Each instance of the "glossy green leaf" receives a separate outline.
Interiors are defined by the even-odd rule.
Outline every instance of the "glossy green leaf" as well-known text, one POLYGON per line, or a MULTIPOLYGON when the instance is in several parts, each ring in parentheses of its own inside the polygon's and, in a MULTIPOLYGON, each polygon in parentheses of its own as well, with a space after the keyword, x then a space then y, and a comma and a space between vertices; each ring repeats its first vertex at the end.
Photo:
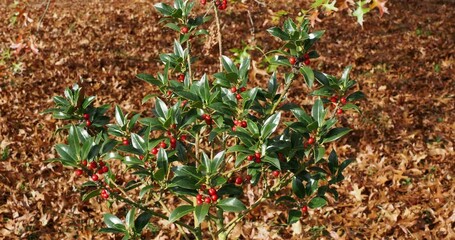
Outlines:
POLYGON ((204 221, 205 218, 208 214, 210 206, 209 204, 200 204, 202 205, 197 205, 194 210, 196 219, 199 224, 204 221))
POLYGON ((169 165, 168 161, 168 157, 166 151, 162 148, 160 148, 158 154, 157 161, 157 165, 159 169, 163 169, 165 174, 166 173, 168 172, 168 165, 169 165))
POLYGON ((309 207, 313 209, 322 207, 326 205, 327 203, 327 202, 324 198, 320 197, 315 197, 313 198, 312 198, 308 204, 309 207))
POLYGON ((292 190, 295 195, 299 198, 303 198, 305 195, 305 188, 301 180, 298 178, 294 176, 292 182, 292 190))
POLYGON ((147 150, 147 144, 143 138, 139 135, 135 133, 131 133, 131 142, 133 147, 137 149, 143 153, 145 153, 147 150))
POLYGON ((234 73, 238 74, 239 72, 237 68, 230 58, 227 58, 229 57, 223 55, 222 58, 222 63, 223 67, 227 73, 234 73))
POLYGON ((136 218, 136 219, 134 222, 135 231, 139 233, 141 232, 144 227, 148 224, 150 220, 153 215, 152 212, 147 211, 142 213, 136 218))
POLYGON ((299 221, 302 215, 302 212, 298 210, 290 210, 288 214, 288 219, 287 223, 290 224, 297 223, 295 222, 299 221))
POLYGON ((123 226, 123 222, 117 217, 114 215, 107 213, 103 215, 103 219, 105 224, 110 228, 119 229, 119 225, 122 226, 123 226))
POLYGON ((236 198, 228 198, 220 200, 217 204, 217 207, 219 207, 225 211, 228 212, 240 212, 247 209, 246 208, 245 205, 239 200, 236 198))
POLYGON ((175 13, 175 9, 172 7, 164 3, 158 3, 154 5, 155 9, 165 16, 171 16, 175 13))
POLYGON ((261 129, 261 138, 263 139, 267 139, 277 128, 280 121, 281 115, 281 111, 270 116, 264 123, 264 124, 261 129))
POLYGON ((347 134, 351 131, 352 131, 350 128, 342 127, 338 128, 335 128, 330 130, 323 138, 322 144, 323 143, 325 143, 334 141, 342 137, 347 134))
POLYGON ((194 207, 190 205, 184 205, 180 206, 175 209, 172 212, 169 217, 169 221, 172 222, 173 222, 179 219, 189 213, 193 211, 194 209, 194 207))
POLYGON ((313 71, 310 67, 306 66, 302 66, 300 69, 300 73, 304 76, 304 79, 309 88, 311 88, 313 87, 314 79, 314 75, 313 71))
POLYGON ((134 219, 136 214, 136 210, 134 207, 130 209, 127 214, 125 220, 126 220, 126 224, 127 228, 130 228, 134 226, 133 223, 134 225, 134 219))
POLYGON ((88 200, 99 195, 100 195, 100 189, 98 189, 87 193, 82 196, 82 200, 83 202, 88 200))
POLYGON ((125 126, 126 122, 125 117, 121 109, 117 104, 115 107, 115 119, 117 124, 121 127, 125 126))
POLYGON ((322 100, 320 98, 316 100, 312 108, 312 113, 311 111, 312 116, 318 123, 318 125, 319 127, 323 125, 324 124, 324 120, 326 113, 325 109, 324 108, 322 100))
POLYGON ((338 168, 338 158, 336 153, 335 150, 332 150, 328 158, 328 165, 329 169, 332 174, 335 174, 338 168))
POLYGON ((168 108, 166 104, 159 98, 156 98, 155 113, 156 111, 157 116, 162 118, 166 119, 168 114, 168 108))
POLYGON ((273 36, 277 37, 282 40, 285 41, 290 39, 289 35, 286 33, 281 29, 277 27, 273 27, 268 29, 267 28, 267 33, 268 32, 273 36))

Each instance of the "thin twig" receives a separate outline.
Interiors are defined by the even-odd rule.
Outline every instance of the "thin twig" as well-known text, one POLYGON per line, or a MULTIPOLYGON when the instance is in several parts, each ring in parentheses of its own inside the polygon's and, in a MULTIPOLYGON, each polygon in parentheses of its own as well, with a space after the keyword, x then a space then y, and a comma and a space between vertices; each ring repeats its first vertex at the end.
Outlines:
POLYGON ((48 0, 46 6, 45 10, 44 12, 40 18, 38 23, 37 30, 39 31, 42 24, 42 22, 49 8, 51 0, 48 0))
POLYGON ((219 65, 220 71, 221 73, 223 71, 222 62, 222 40, 221 31, 220 20, 218 14, 218 10, 216 6, 217 5, 214 5, 215 19, 215 20, 217 27, 217 38, 219 49, 219 53, 220 61, 219 65))

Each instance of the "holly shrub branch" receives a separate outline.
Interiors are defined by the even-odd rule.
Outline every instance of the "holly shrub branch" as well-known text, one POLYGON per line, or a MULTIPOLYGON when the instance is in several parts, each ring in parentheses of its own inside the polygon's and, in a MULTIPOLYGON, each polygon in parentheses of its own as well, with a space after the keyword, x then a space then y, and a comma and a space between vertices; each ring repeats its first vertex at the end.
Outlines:
POLYGON ((126 238, 138 239, 152 218, 161 218, 177 225, 182 237, 188 239, 191 233, 198 240, 209 234, 212 238, 226 239, 236 224, 265 201, 274 201, 276 205, 285 203, 288 208, 288 225, 307 215, 308 208, 319 208, 328 204, 328 198, 339 199, 335 185, 344 179, 343 171, 353 160, 339 160, 336 151, 327 147, 352 131, 340 123, 338 117, 353 111, 361 112, 355 101, 365 98, 362 92, 352 90, 357 83, 349 77, 350 67, 346 67, 339 78, 313 69, 311 62, 320 55, 313 47, 325 31, 310 31, 309 19, 297 24, 288 18, 281 27, 267 29, 271 35, 283 43, 283 47, 272 51, 274 55, 268 57, 270 66, 277 70, 271 75, 266 90, 249 84, 250 58, 242 57, 238 66, 227 56, 222 55, 221 29, 222 11, 227 8, 227 1, 199 2, 207 11, 202 15, 191 14, 196 2, 175 0, 173 6, 158 2, 154 7, 163 16, 160 22, 177 33, 171 52, 158 55, 165 69, 155 75, 137 74, 138 78, 153 86, 157 91, 146 96, 143 101, 154 100, 153 115, 125 114, 119 106, 114 106, 114 117, 106 115, 109 105, 96 106, 94 96, 85 96, 78 85, 66 89, 63 96, 54 96, 55 107, 44 112, 67 123, 58 131, 66 137, 66 142, 54 145, 59 157, 51 160, 73 169, 76 176, 88 180, 82 186, 85 193, 82 197, 84 201, 96 197, 110 201, 125 202, 129 210, 124 219, 109 213, 104 214, 105 227, 99 232, 121 234, 126 238), (190 48, 195 38, 211 34, 201 26, 210 20, 214 11, 220 51, 220 71, 211 75, 205 74, 196 80, 193 65, 198 63, 190 48), (310 108, 289 101, 287 95, 292 86, 305 84, 314 101, 310 108), (252 204, 248 204, 244 196, 248 184, 258 194, 252 204), (124 183, 125 172, 134 175, 135 179, 124 183), (178 200, 176 206, 167 202, 171 197, 178 200), (229 220, 224 221, 228 213, 236 213, 229 220), (284 121, 283 114, 291 116, 284 121), (117 165, 125 166, 119 171, 117 165))

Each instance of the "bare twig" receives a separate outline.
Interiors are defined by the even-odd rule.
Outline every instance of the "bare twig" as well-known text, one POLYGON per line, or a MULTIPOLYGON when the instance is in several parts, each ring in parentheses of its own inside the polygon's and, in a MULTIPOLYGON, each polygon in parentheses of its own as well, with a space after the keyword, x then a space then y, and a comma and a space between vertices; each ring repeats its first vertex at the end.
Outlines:
POLYGON ((40 18, 38 23, 37 30, 39 31, 42 24, 42 22, 49 8, 51 0, 48 0, 46 4, 46 8, 45 8, 44 12, 40 18))

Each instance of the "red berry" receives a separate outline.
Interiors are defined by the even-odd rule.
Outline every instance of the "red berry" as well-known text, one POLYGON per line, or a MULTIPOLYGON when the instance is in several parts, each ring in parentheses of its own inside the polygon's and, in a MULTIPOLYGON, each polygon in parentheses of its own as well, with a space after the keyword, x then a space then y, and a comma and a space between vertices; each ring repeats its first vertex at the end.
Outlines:
POLYGON ((331 102, 333 103, 337 103, 338 100, 336 96, 332 96, 330 99, 331 102))
POLYGON ((217 193, 216 189, 212 188, 211 187, 208 191, 210 195, 216 195, 217 193))
POLYGON ((180 140, 182 141, 186 141, 187 137, 187 135, 183 134, 180 136, 180 140))
POLYGON ((90 116, 88 113, 85 113, 84 112, 83 117, 85 120, 89 120, 90 116))
POLYGON ((123 139, 122 143, 124 144, 122 145, 129 145, 129 143, 128 139, 124 138, 126 139, 123 139))
POLYGON ((141 154, 139 157, 140 160, 143 160, 144 158, 143 154, 142 156, 141 154))
POLYGON ((280 174, 281 173, 277 170, 273 171, 272 173, 275 178, 279 176, 280 174))
POLYGON ((156 155, 158 152, 158 148, 153 148, 151 151, 152 154, 156 155))
POLYGON ((315 138, 314 137, 310 137, 307 142, 307 143, 311 145, 315 143, 315 138))
POLYGON ((93 161, 94 162, 90 162, 89 167, 89 169, 96 169, 98 167, 97 163, 93 161))
POLYGON ((207 4, 206 3, 206 0, 202 0, 199 2, 203 5, 207 4))
POLYGON ((261 159, 259 158, 255 158, 255 162, 258 163, 262 162, 261 161, 261 159))
POLYGON ((102 172, 103 173, 107 173, 108 171, 109 170, 107 166, 104 166, 101 168, 102 172))
POLYGON ((176 143, 171 143, 170 146, 173 150, 174 149, 176 148, 176 143))
POLYGON ((84 160, 80 163, 84 166, 87 166, 87 160, 84 160))
POLYGON ((100 161, 98 162, 99 166, 103 167, 101 166, 105 166, 105 162, 104 161, 100 161))
POLYGON ((246 88, 245 87, 241 87, 240 90, 240 92, 242 92, 246 91, 246 88))
POLYGON ((245 179, 246 182, 250 182, 252 178, 252 176, 251 175, 247 175, 246 174, 245 179))
POLYGON ((167 148, 167 145, 164 141, 160 143, 159 146, 164 149, 167 148))
POLYGON ((261 153, 257 152, 255 154, 255 158, 259 158, 260 160, 261 156, 261 153))
POLYGON ((235 180, 235 184, 239 185, 242 184, 243 180, 241 177, 237 177, 235 180))
POLYGON ((102 189, 101 192, 101 194, 106 194, 107 192, 107 190, 106 189, 102 189))
POLYGON ((301 209, 302 213, 306 213, 308 211, 308 207, 307 206, 303 206, 301 209))
POLYGON ((247 157, 248 162, 249 161, 253 161, 255 157, 256 156, 251 155, 247 157))
POLYGON ((75 171, 75 175, 77 176, 81 176, 83 173, 84 172, 80 169, 76 169, 75 171))
POLYGON ((97 173, 101 175, 104 173, 102 168, 98 169, 97 173))
POLYGON ((337 114, 339 115, 343 114, 343 110, 341 109, 337 109, 337 114))
POLYGON ((211 119, 207 120, 207 118, 205 121, 207 125, 211 125, 213 122, 213 120, 211 119))
POLYGON ((181 107, 184 107, 188 102, 188 100, 183 100, 181 103, 181 107))
POLYGON ((231 90, 232 93, 236 93, 237 92, 237 88, 236 87, 232 87, 231 90))
POLYGON ((305 65, 310 65, 310 61, 311 63, 310 59, 305 59, 304 62, 305 65))
POLYGON ((206 189, 206 185, 204 184, 203 184, 200 186, 200 190, 204 191, 206 189))
POLYGON ((218 1, 215 1, 215 5, 218 6, 221 4, 220 1, 216 0, 218 1))
POLYGON ((343 105, 347 103, 347 99, 344 97, 343 96, 340 100, 340 101, 343 105))
POLYGON ((167 93, 168 96, 171 96, 172 95, 172 91, 168 90, 167 93))
POLYGON ((196 200, 197 204, 198 205, 202 205, 203 204, 203 200, 202 199, 198 199, 196 200))
POLYGON ((197 194, 196 199, 198 200, 202 200, 203 196, 201 194, 197 194))
POLYGON ((177 142, 176 138, 172 137, 170 139, 170 143, 173 144, 175 144, 177 142))
POLYGON ((183 82, 185 78, 185 75, 183 74, 181 74, 178 76, 178 80, 181 82, 183 82))
POLYGON ((206 118, 207 114, 205 114, 205 113, 201 115, 201 119, 204 120, 206 118))
POLYGON ((289 59, 289 63, 292 65, 296 64, 297 60, 295 57, 290 57, 289 59))
POLYGON ((208 121, 212 120, 211 116, 207 114, 205 114, 204 118, 207 122, 208 121))
POLYGON ((213 195, 211 195, 211 200, 214 202, 218 200, 218 196, 215 194, 213 195))
POLYGON ((232 128, 232 132, 233 130, 235 133, 236 129, 236 126, 233 126, 232 128))
POLYGON ((99 179, 99 178, 97 174, 93 174, 91 177, 92 180, 94 181, 98 181, 99 179))
POLYGON ((243 99, 242 98, 241 94, 237 94, 236 97, 237 100, 243 99))
POLYGON ((171 126, 171 129, 176 129, 177 127, 177 125, 175 124, 171 124, 170 128, 171 126))
POLYGON ((241 122, 241 126, 242 128, 246 128, 247 126, 247 122, 245 120, 241 122))
POLYGON ((210 197, 206 197, 205 199, 205 203, 210 204, 211 202, 211 198, 210 197))
POLYGON ((188 33, 188 29, 189 31, 188 27, 185 26, 181 28, 181 33, 185 34, 188 33))
POLYGON ((305 59, 310 59, 310 57, 308 53, 304 54, 304 59, 307 60, 305 59))
POLYGON ((90 120, 86 120, 86 126, 89 127, 91 126, 91 121, 90 120))

